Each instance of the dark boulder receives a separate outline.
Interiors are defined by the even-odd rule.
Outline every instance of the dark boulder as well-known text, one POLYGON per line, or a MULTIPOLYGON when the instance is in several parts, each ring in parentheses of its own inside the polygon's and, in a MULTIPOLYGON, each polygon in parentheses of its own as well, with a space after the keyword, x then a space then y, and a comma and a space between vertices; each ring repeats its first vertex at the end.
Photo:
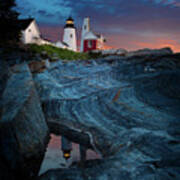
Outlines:
POLYGON ((25 179, 29 179, 37 175, 44 155, 49 138, 49 131, 42 111, 41 106, 38 95, 34 86, 32 77, 27 64, 14 66, 11 70, 11 75, 6 84, 2 97, 1 105, 2 109, 2 113, 0 121, 0 156, 7 168, 8 166, 9 173, 12 173, 15 178, 23 177, 25 179))
POLYGON ((2 95, 4 90, 6 86, 6 84, 10 74, 8 65, 3 61, 0 61, 0 117, 1 119, 2 109, 2 95))
POLYGON ((0 180, 15 180, 14 175, 6 164, 1 158, 0 160, 0 180))

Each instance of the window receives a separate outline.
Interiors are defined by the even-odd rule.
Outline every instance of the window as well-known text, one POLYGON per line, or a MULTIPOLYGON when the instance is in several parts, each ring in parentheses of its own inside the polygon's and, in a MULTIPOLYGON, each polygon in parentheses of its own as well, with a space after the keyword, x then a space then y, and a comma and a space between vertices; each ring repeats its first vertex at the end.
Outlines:
POLYGON ((88 29, 87 28, 86 24, 84 27, 84 30, 88 29))
POLYGON ((70 34, 70 38, 73 38, 73 34, 70 34))
POLYGON ((92 48, 93 46, 93 42, 94 41, 90 40, 88 42, 88 48, 92 48))
POLYGON ((28 32, 31 32, 31 29, 29 29, 28 32))

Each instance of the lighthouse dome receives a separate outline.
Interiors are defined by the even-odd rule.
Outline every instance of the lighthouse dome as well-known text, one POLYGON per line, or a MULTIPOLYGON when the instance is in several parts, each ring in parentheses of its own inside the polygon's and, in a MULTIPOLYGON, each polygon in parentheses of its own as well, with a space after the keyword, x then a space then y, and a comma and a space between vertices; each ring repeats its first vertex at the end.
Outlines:
POLYGON ((72 17, 69 17, 66 21, 65 29, 66 28, 75 28, 74 23, 74 21, 72 17))

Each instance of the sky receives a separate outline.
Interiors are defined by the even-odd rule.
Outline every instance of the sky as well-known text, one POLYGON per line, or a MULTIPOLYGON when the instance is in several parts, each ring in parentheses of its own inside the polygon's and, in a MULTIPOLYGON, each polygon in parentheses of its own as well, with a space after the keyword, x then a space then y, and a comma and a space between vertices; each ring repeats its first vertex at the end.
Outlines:
POLYGON ((176 52, 180 52, 180 0, 16 0, 17 6, 17 10, 21 13, 20 18, 34 17, 40 27, 43 36, 53 41, 62 40, 63 32, 63 28, 65 24, 65 21, 68 16, 72 16, 75 21, 75 24, 77 28, 78 39, 80 40, 80 32, 84 16, 85 17, 90 17, 91 29, 96 32, 104 35, 107 41, 105 46, 115 48, 123 48, 129 50, 134 50, 144 48, 160 48, 169 46, 176 52))

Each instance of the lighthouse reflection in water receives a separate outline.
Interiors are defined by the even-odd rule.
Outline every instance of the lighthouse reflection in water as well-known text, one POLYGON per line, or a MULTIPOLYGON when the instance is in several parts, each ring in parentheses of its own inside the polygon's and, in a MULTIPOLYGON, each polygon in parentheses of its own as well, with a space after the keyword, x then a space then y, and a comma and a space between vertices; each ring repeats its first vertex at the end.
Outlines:
MULTIPOLYGON (((62 148, 62 143, 64 143, 61 136, 56 136, 52 134, 51 135, 51 139, 48 145, 48 147, 40 170, 39 175, 42 174, 48 170, 52 169, 65 168, 69 167, 73 162, 77 162, 80 161, 80 149, 78 144, 74 143, 71 144, 71 141, 67 146, 67 148, 63 148, 68 150, 71 149, 70 155, 71 156, 66 159, 64 156, 66 156, 63 151, 62 148)), ((95 159, 100 159, 100 155, 99 155, 94 151, 88 149, 86 152, 86 160, 95 159)), ((67 143, 66 141, 65 139, 65 143, 67 143)))

